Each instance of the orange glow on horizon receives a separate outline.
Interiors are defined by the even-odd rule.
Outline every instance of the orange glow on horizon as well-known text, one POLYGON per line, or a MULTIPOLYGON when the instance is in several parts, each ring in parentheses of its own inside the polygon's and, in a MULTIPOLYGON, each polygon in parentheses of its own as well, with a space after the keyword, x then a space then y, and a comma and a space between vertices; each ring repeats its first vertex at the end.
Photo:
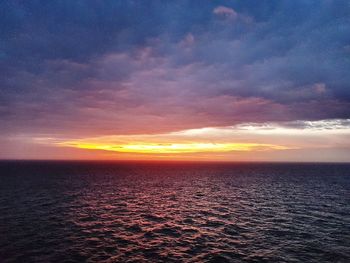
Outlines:
POLYGON ((127 153, 159 154, 172 153, 178 154, 185 153, 197 153, 220 152, 243 151, 253 151, 276 150, 284 150, 289 148, 284 146, 269 144, 245 143, 136 143, 118 144, 94 143, 74 141, 65 142, 59 143, 59 145, 83 149, 100 150, 127 153))
MULTIPOLYGON (((249 123, 235 126, 213 127, 207 127, 175 131, 166 133, 142 134, 122 134, 75 138, 43 137, 34 138, 35 145, 47 147, 54 147, 57 154, 66 153, 62 158, 69 156, 73 158, 90 159, 103 159, 144 160, 154 159, 165 160, 200 160, 219 161, 234 160, 244 161, 279 160, 288 161, 290 157, 295 160, 306 161, 299 156, 305 156, 306 151, 310 154, 311 161, 314 155, 316 161, 333 154, 332 150, 342 141, 342 145, 347 145, 349 133, 349 122, 342 123, 336 120, 325 120, 298 124, 301 128, 290 127, 272 123, 255 124, 249 123)), ((342 156, 343 152, 338 152, 337 156, 342 156)))

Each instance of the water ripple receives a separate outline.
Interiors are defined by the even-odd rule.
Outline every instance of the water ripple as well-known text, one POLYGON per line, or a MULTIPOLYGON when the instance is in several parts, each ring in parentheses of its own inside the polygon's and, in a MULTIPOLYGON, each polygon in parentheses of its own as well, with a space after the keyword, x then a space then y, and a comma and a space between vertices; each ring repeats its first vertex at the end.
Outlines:
POLYGON ((284 165, 250 164, 231 165, 225 164, 153 164, 69 163, 0 163, 0 262, 290 262, 350 262, 350 182, 349 165, 284 165))

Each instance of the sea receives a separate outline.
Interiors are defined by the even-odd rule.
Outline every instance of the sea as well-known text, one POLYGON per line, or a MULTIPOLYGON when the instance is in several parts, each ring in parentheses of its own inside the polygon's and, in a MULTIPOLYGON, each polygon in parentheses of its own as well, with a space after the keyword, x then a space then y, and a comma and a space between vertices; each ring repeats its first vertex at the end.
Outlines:
POLYGON ((350 262, 350 164, 314 163, 221 163, 167 162, 15 161, 0 161, 0 262, 195 262, 350 262))

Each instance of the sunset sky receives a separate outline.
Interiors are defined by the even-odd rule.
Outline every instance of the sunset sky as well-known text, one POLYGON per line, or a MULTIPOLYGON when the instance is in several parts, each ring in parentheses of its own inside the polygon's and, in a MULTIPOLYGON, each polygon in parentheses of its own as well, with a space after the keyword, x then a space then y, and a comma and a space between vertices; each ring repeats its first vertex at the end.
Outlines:
POLYGON ((88 1, 18 1, 0 1, 0 159, 173 160, 238 161, 315 161, 350 162, 350 2, 346 0, 268 1, 237 0, 217 1, 193 0, 163 1, 88 1))

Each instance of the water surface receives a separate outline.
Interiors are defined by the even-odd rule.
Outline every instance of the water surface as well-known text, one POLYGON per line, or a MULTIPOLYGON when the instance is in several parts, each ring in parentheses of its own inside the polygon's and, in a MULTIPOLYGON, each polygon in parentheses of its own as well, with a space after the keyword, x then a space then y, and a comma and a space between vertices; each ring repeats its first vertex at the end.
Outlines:
POLYGON ((137 163, 74 162, 0 162, 0 262, 350 262, 350 165, 342 164, 251 164, 137 163))

